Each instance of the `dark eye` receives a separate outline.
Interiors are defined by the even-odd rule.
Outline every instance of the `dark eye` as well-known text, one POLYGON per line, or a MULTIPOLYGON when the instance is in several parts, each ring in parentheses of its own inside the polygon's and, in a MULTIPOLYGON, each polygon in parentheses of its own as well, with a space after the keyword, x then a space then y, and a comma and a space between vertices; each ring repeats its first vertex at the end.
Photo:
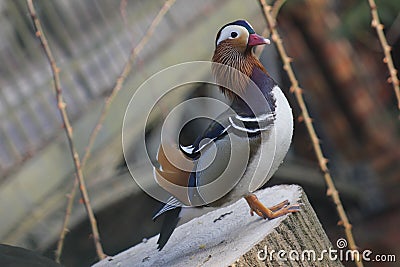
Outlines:
POLYGON ((238 33, 234 31, 232 33, 231 31, 231 36, 232 38, 236 38, 238 35, 238 33))

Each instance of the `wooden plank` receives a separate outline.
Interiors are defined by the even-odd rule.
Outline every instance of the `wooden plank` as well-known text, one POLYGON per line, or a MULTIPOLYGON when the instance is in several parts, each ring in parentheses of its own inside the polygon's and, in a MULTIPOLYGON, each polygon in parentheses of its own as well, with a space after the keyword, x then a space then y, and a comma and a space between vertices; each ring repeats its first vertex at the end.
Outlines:
POLYGON ((250 216, 248 204, 242 199, 229 206, 212 211, 177 228, 162 251, 157 251, 157 243, 158 235, 115 256, 109 257, 94 265, 94 267, 131 266, 135 264, 142 266, 237 266, 287 266, 289 262, 291 266, 342 266, 339 260, 331 260, 325 255, 322 260, 318 260, 323 251, 333 247, 323 229, 305 194, 299 186, 293 185, 280 185, 257 192, 258 199, 269 207, 287 199, 292 203, 303 203, 301 211, 295 214, 286 215, 272 220, 264 220, 256 216, 250 216), (301 260, 289 257, 289 253, 300 255, 309 250, 315 251, 316 258, 306 256, 301 260), (277 252, 281 250, 285 252, 287 261, 280 261, 277 252), (265 255, 265 247, 271 254, 265 255))

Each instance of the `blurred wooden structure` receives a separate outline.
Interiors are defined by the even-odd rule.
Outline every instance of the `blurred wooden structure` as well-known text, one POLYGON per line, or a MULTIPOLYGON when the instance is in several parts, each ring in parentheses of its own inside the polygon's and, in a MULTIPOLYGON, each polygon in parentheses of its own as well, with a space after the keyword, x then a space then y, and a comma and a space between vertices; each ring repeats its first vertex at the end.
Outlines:
MULTIPOLYGON (((396 107, 395 95, 391 86, 386 81, 389 75, 386 66, 382 61, 383 54, 374 30, 370 25, 370 16, 365 14, 369 11, 366 1, 348 1, 334 4, 330 1, 322 0, 310 0, 287 5, 280 14, 279 21, 280 30, 285 34, 285 44, 288 49, 290 56, 294 58, 294 67, 303 88, 314 119, 322 138, 322 146, 327 153, 336 183, 342 182, 350 187, 355 186, 359 188, 360 200, 354 207, 348 202, 345 206, 350 216, 360 246, 376 246, 376 250, 400 253, 399 247, 393 242, 400 242, 400 236, 392 234, 396 228, 387 223, 398 215, 400 180, 400 133, 399 112, 396 107)), ((378 11, 386 23, 386 27, 396 68, 400 69, 400 53, 399 14, 400 6, 398 2, 381 1, 378 5, 378 11), (390 20, 393 15, 395 20, 390 20), (387 23, 392 21, 393 25, 387 23)), ((302 142, 305 132, 301 125, 297 130, 294 146, 296 154, 310 159, 309 147, 302 142)), ((330 237, 342 235, 337 232, 330 237)), ((321 211, 320 218, 326 218, 321 211)))
POLYGON ((282 185, 262 190, 257 193, 259 199, 269 207, 280 202, 286 197, 292 204, 297 202, 304 203, 300 212, 284 216, 271 220, 264 220, 258 217, 249 215, 249 209, 247 203, 242 199, 231 205, 208 213, 181 226, 176 229, 165 247, 160 251, 156 250, 158 235, 153 237, 115 256, 110 256, 94 265, 94 267, 128 267, 134 264, 142 267, 167 266, 175 267, 186 266, 253 266, 343 266, 339 260, 330 260, 327 251, 337 248, 332 245, 324 231, 304 192, 299 186, 291 185, 282 185))
MULTIPOLYGON (((314 100, 312 106, 318 118, 324 126, 324 132, 335 147, 350 162, 364 161, 371 162, 371 167, 381 175, 390 181, 398 180, 400 177, 398 168, 393 169, 389 167, 400 158, 399 125, 392 104, 395 98, 388 98, 393 92, 384 79, 388 72, 384 64, 380 65, 371 62, 372 58, 381 59, 383 55, 375 52, 371 57, 370 48, 357 43, 352 43, 339 33, 342 23, 337 12, 330 6, 329 1, 321 0, 305 1, 305 6, 310 11, 306 14, 293 4, 282 19, 282 28, 289 33, 287 44, 293 57, 296 58, 295 66, 302 66, 307 65, 308 72, 299 71, 303 87, 309 89, 308 95, 314 100)), ((378 41, 371 39, 371 45, 378 41)))

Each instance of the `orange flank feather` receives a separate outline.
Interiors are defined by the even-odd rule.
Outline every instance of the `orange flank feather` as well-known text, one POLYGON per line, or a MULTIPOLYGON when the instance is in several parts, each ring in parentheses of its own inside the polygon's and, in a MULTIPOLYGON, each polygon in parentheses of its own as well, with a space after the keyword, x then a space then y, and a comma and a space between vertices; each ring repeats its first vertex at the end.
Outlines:
POLYGON ((161 144, 157 156, 157 160, 160 165, 159 169, 154 167, 154 177, 159 185, 178 199, 185 205, 191 205, 188 197, 188 186, 190 173, 194 166, 194 161, 185 156, 179 149, 177 145, 169 144, 161 144))

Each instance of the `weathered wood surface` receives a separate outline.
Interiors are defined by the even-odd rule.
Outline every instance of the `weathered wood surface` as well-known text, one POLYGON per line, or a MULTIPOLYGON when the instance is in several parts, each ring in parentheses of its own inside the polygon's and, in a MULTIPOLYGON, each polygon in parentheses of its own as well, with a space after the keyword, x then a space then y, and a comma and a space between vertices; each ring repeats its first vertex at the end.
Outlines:
POLYGON ((266 221, 256 216, 250 216, 246 202, 242 199, 227 207, 212 211, 177 228, 162 251, 156 249, 158 235, 117 255, 106 259, 94 265, 95 267, 126 266, 343 266, 339 261, 329 261, 327 256, 321 261, 310 259, 306 256, 304 261, 279 261, 277 253, 269 253, 265 260, 261 260, 265 255, 262 250, 266 248, 268 252, 283 250, 287 253, 294 251, 301 257, 302 252, 306 250, 314 250, 318 259, 322 250, 331 248, 332 246, 325 233, 303 190, 297 185, 280 185, 257 192, 259 199, 269 207, 286 199, 293 203, 303 203, 301 212, 266 221))

